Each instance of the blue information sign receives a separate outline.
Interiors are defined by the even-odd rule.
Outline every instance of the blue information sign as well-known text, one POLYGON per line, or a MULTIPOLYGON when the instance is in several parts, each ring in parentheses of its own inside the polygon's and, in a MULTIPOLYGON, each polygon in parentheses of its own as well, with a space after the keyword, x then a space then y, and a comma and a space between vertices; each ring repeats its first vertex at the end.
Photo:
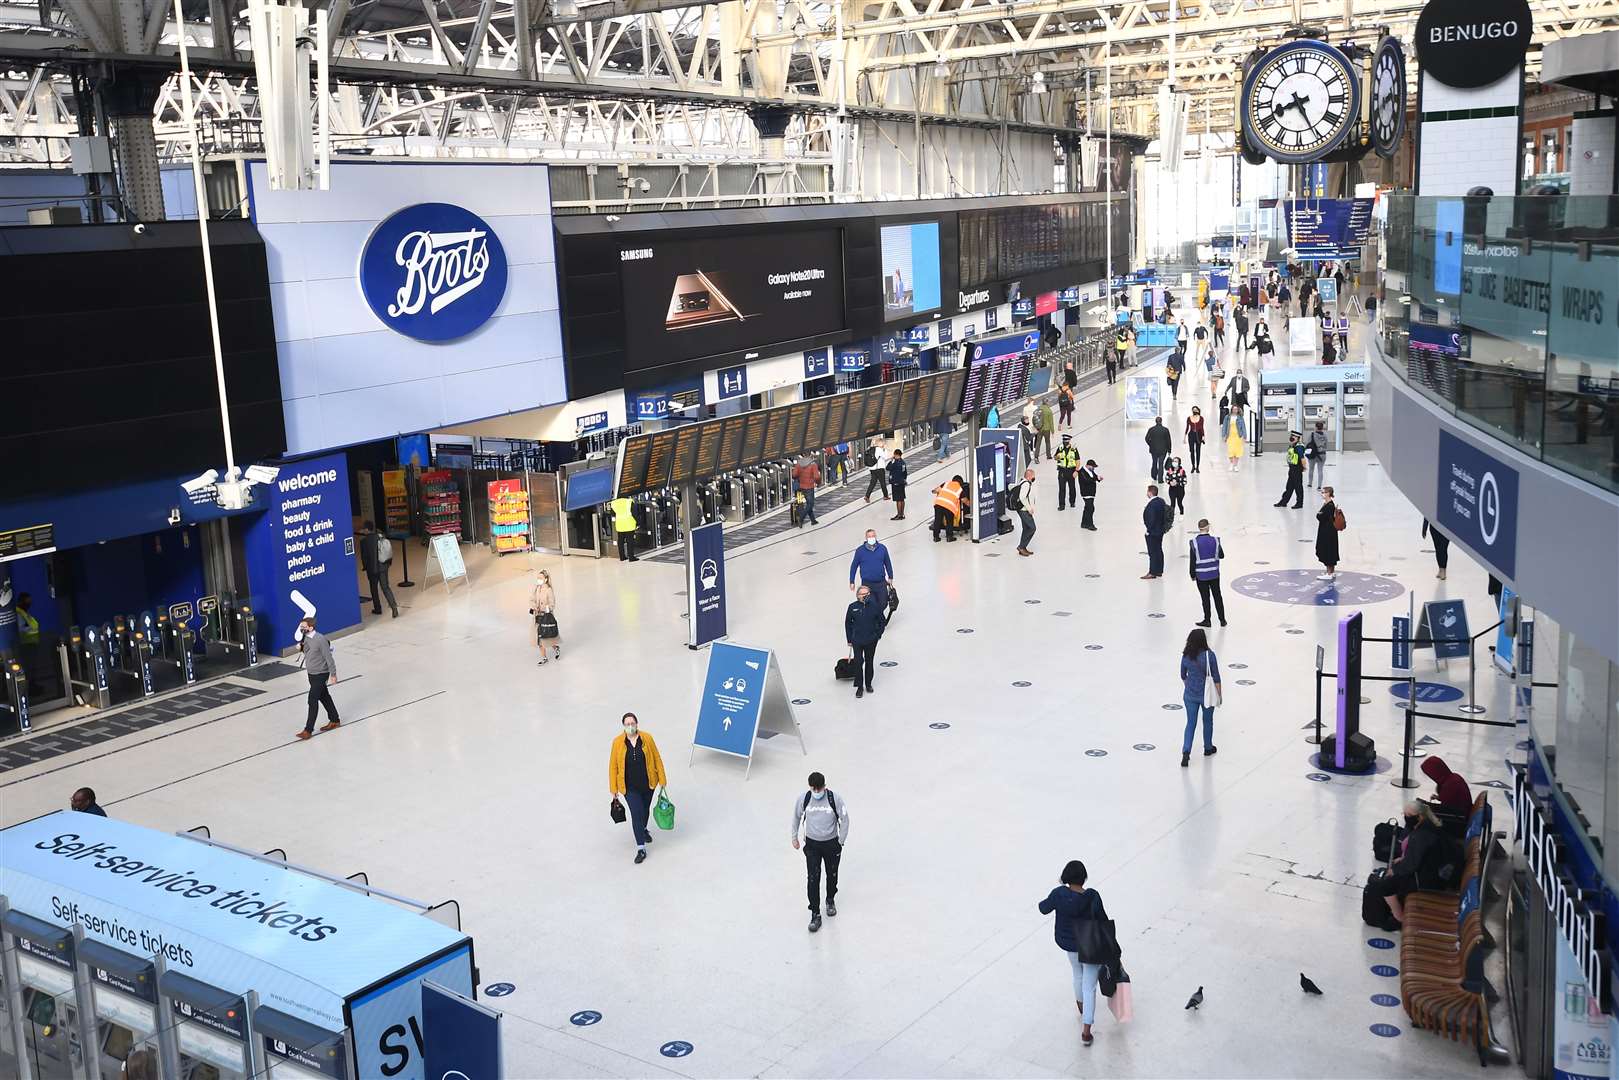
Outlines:
POLYGON ((1489 564, 1504 578, 1515 579, 1515 565, 1519 477, 1517 470, 1466 441, 1446 431, 1439 432, 1437 512, 1439 526, 1454 539, 1460 541, 1489 564))
POLYGON ((842 373, 851 373, 863 370, 869 366, 871 357, 871 344, 869 340, 865 340, 836 347, 836 370, 842 373))
POLYGON ((717 641, 712 647, 694 738, 695 745, 742 757, 750 757, 762 705, 770 656, 768 650, 751 648, 717 641))
POLYGON ((421 988, 425 1068, 424 1076, 429 1080, 454 1077, 458 1080, 504 1080, 500 1025, 501 1014, 431 982, 424 982, 421 988))
POLYGON ((1392 668, 1401 671, 1409 671, 1411 666, 1411 621, 1409 617, 1397 616, 1393 618, 1392 668))
POLYGON ((951 319, 940 319, 937 325, 937 340, 940 345, 953 341, 953 323, 951 319))
POLYGON ((1005 491, 1015 483, 1018 456, 1021 448, 1021 431, 1017 428, 995 428, 987 427, 980 430, 980 445, 999 444, 1005 447, 1005 455, 1001 462, 1002 470, 1001 485, 997 490, 1005 491))
POLYGON ((359 280, 362 295, 378 319, 392 331, 423 341, 442 342, 465 337, 495 315, 507 288, 508 266, 502 243, 486 221, 463 207, 444 203, 423 203, 401 209, 380 223, 367 240, 360 257, 359 280))
POLYGON ((1464 600, 1456 599, 1426 602, 1417 633, 1417 646, 1432 645, 1436 659, 1467 657, 1470 650, 1470 635, 1464 600))
POLYGON ((721 400, 739 397, 747 395, 747 369, 745 364, 733 367, 720 369, 717 374, 718 395, 721 400))
POLYGON ((996 533, 996 493, 1000 488, 1001 471, 997 459, 998 454, 1004 452, 999 443, 986 443, 974 449, 974 524, 973 537, 975 541, 994 537, 996 533))
POLYGON ((687 592, 690 609, 688 620, 688 645, 697 647, 725 636, 727 629, 724 554, 723 523, 717 521, 690 529, 687 550, 687 592))
POLYGON ((804 366, 804 376, 805 380, 823 377, 831 373, 830 347, 806 351, 803 354, 804 366))

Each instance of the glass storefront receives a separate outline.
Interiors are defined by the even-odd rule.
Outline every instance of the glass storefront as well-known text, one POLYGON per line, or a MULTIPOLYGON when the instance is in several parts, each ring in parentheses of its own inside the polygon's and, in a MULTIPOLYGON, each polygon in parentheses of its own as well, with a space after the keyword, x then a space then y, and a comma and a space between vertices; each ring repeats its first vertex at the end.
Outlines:
POLYGON ((1619 197, 1591 196, 1462 197, 1454 198, 1390 196, 1382 236, 1388 274, 1382 304, 1384 350, 1409 383, 1453 413, 1513 444, 1525 453, 1611 490, 1619 490, 1619 197))

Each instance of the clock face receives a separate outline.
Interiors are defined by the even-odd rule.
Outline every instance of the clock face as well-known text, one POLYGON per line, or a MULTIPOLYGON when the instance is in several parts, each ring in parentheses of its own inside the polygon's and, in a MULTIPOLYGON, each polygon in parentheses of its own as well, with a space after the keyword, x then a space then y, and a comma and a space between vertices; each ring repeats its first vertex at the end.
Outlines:
POLYGON ((1387 38, 1379 48, 1374 61, 1372 77, 1372 138, 1375 151, 1382 156, 1391 158, 1396 151, 1404 128, 1406 105, 1406 76, 1403 52, 1397 39, 1387 38))
POLYGON ((1341 144, 1357 121, 1359 111, 1359 81, 1353 66, 1340 51, 1322 42, 1302 41, 1280 46, 1266 55, 1252 68, 1244 84, 1243 123, 1254 143, 1273 159, 1286 162, 1315 161, 1341 144))

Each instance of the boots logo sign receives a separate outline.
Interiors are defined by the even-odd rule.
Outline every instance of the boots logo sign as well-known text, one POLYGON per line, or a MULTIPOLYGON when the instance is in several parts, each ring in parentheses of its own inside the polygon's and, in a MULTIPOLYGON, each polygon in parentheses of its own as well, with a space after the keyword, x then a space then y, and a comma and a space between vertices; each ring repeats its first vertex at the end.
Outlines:
POLYGON ((484 220, 462 207, 444 203, 422 203, 402 209, 382 221, 370 235, 360 255, 359 278, 360 289, 372 311, 390 330, 425 342, 446 342, 468 336, 496 313, 507 289, 508 271, 506 256, 498 237, 484 220))

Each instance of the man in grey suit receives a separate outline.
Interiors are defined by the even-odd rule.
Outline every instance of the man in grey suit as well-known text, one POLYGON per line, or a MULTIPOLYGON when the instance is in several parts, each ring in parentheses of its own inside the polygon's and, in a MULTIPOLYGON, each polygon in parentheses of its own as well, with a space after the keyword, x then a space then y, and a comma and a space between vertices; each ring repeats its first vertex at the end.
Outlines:
POLYGON ((337 681, 334 655, 328 639, 315 628, 315 617, 311 615, 301 621, 299 629, 299 646, 304 658, 304 668, 309 681, 307 722, 304 729, 296 734, 297 739, 306 740, 312 737, 319 708, 324 707, 329 721, 319 730, 324 732, 339 728, 341 721, 327 687, 337 681))

